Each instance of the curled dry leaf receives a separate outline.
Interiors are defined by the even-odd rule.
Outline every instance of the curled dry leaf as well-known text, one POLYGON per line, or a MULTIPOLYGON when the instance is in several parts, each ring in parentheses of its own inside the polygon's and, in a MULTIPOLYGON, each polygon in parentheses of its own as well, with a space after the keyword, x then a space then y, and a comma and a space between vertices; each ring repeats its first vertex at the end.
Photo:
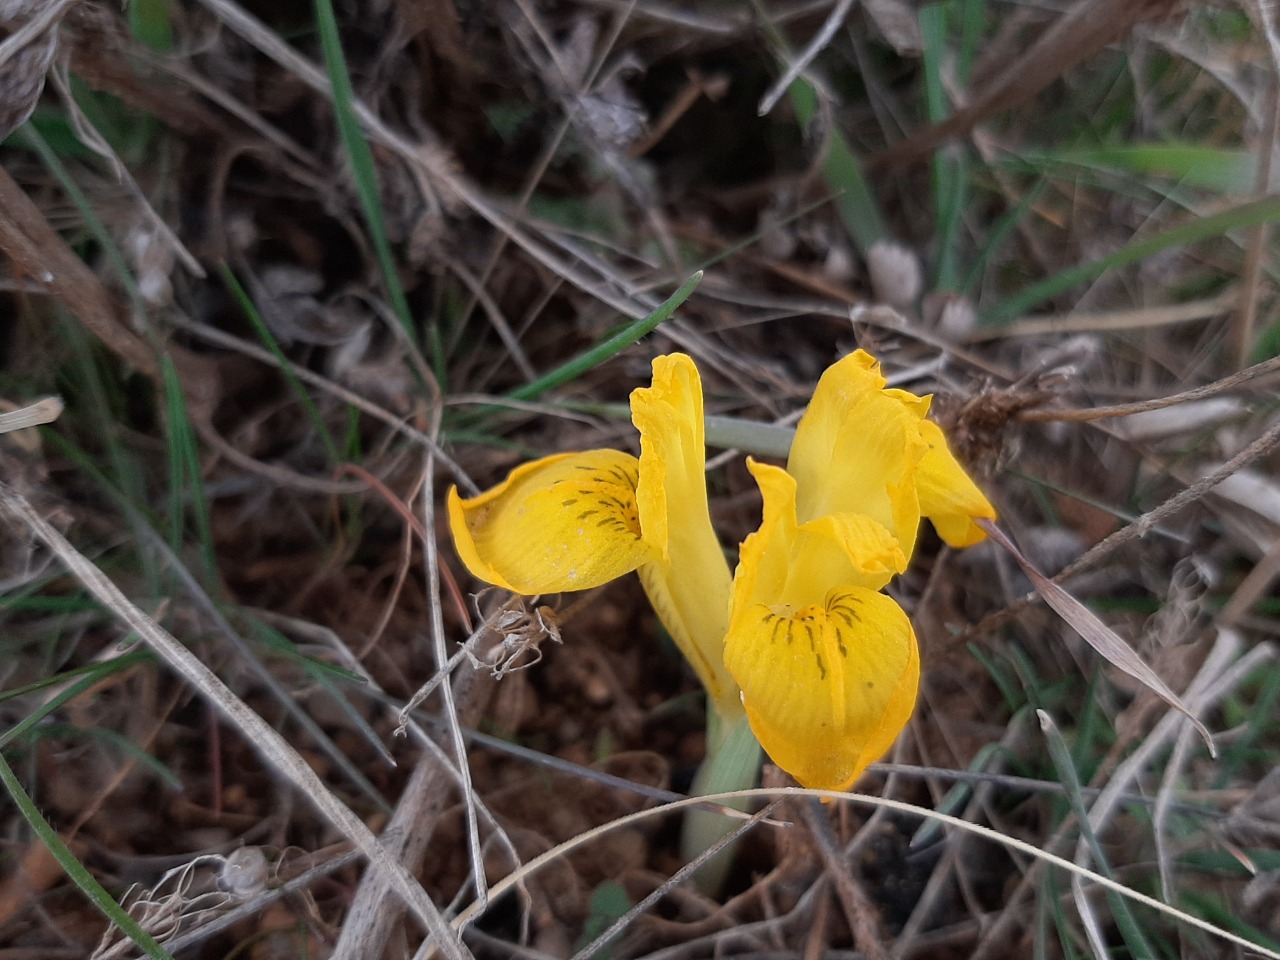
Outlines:
MULTIPOLYGON (((0 434, 20 430, 55 421, 62 413, 65 405, 59 396, 47 396, 20 408, 11 408, 0 414, 0 434)), ((4 401, 0 401, 0 408, 9 407, 4 401)))
POLYGON ((25 2, 18 0, 8 0, 0 6, 0 69, 0 139, 4 139, 30 117, 42 92, 46 75, 56 51, 57 29, 67 3, 25 2))
POLYGON ((877 301, 901 309, 909 308, 920 295, 923 285, 923 279, 919 259, 911 249, 895 242, 877 241, 867 252, 867 266, 873 294, 877 301))
POLYGON ((863 7, 868 16, 885 40, 903 57, 917 57, 923 52, 923 43, 917 18, 912 6, 900 0, 864 0, 863 7))
POLYGON ((1211 756, 1217 756, 1212 736, 1204 725, 1154 671, 1133 650, 1129 645, 1077 599, 1038 570, 1021 552, 997 525, 979 518, 978 523, 990 537, 1010 554, 1048 605, 1066 621, 1092 647, 1113 665, 1146 686, 1159 697, 1190 720, 1206 743, 1211 756))

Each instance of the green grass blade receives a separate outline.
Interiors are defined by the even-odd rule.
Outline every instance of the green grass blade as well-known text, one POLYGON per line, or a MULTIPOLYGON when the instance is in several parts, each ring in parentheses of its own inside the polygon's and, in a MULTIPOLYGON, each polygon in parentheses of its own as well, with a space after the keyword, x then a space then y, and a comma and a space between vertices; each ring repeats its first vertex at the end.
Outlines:
POLYGON ((199 451, 187 410, 186 403, 177 371, 168 355, 162 355, 160 359, 165 405, 165 425, 170 468, 170 541, 176 553, 180 553, 184 539, 186 504, 188 500, 195 523, 201 558, 207 578, 215 579, 217 567, 210 516, 201 473, 199 451))
POLYGON ((80 188, 55 152, 33 126, 28 124, 15 133, 14 139, 20 138, 40 156, 41 160, 65 192, 81 216, 88 231, 101 246, 103 254, 127 292, 135 311, 145 310, 137 282, 122 253, 86 195, 80 188))
POLYGON ((1109 256, 1074 266, 1031 286, 1001 302, 985 315, 984 322, 990 325, 1005 324, 1024 314, 1031 308, 1079 284, 1093 279, 1110 269, 1134 263, 1161 251, 1220 236, 1228 231, 1266 224, 1280 219, 1280 195, 1274 195, 1239 205, 1224 211, 1175 225, 1153 235, 1134 240, 1109 256))
POLYGON ((1186 905, 1194 909, 1198 915, 1223 928, 1273 951, 1280 951, 1280 940, 1274 936, 1274 926, 1265 932, 1239 916, 1217 899, 1207 894, 1189 890, 1182 898, 1186 905))
POLYGON ((64 615, 88 612, 98 609, 98 605, 82 596, 41 596, 25 594, 22 590, 0 597, 0 609, 23 613, 51 613, 64 615))
POLYGON ((128 914, 79 861, 40 812, 0 752, 0 780, 9 793, 19 811, 39 840, 43 843, 70 878, 111 922, 134 941, 153 960, 173 960, 170 954, 128 914))
POLYGON ((286 636, 257 618, 252 621, 255 638, 260 639, 295 659, 318 685, 324 689, 330 699, 345 716, 348 722, 368 744, 371 750, 389 763, 394 764, 393 758, 379 735, 344 695, 337 681, 358 687, 366 686, 364 679, 346 669, 300 652, 286 636))
MULTIPOLYGON (((968 162, 962 145, 954 148, 947 147, 934 151, 931 160, 937 258, 935 269, 934 288, 940 290, 956 290, 959 281, 958 250, 959 231, 968 194, 968 162)), ((924 86, 927 117, 931 125, 943 121, 949 113, 942 78, 942 62, 946 52, 948 5, 931 3, 921 9, 919 17, 923 47, 924 86)))
POLYGON ((117 750, 151 772, 166 785, 176 792, 183 789, 182 780, 173 770, 128 737, 114 730, 99 726, 79 727, 68 724, 51 724, 38 728, 37 737, 78 741, 94 739, 105 741, 117 750))
POLYGON ((0 734, 0 749, 18 740, 53 712, 98 684, 104 677, 142 662, 154 659, 148 650, 136 650, 103 663, 97 663, 65 672, 58 677, 53 677, 7 692, 0 700, 27 693, 64 680, 79 673, 85 674, 82 678, 42 703, 31 714, 0 734))
POLYGON ((333 92, 335 120, 349 158, 356 188, 393 311, 402 325, 411 342, 416 342, 412 314, 400 280, 387 235, 381 203, 381 195, 372 153, 365 139, 353 107, 355 98, 339 36, 338 27, 331 0, 314 0, 314 10, 325 62, 333 92))
POLYGON ((957 81, 962 85, 967 85, 970 79, 973 63, 981 46, 986 24, 987 0, 957 0, 956 5, 957 9, 956 16, 960 30, 960 42, 955 67, 957 81))
POLYGON ((1258 157, 1255 151, 1224 149, 1188 143, 1160 143, 1156 144, 1136 144, 1068 150, 1050 153, 1025 153, 1019 156, 1017 165, 1028 164, 1060 174, 1069 173, 1072 169, 1132 176, 1147 184, 1157 177, 1175 181, 1183 186, 1200 188, 1227 196, 1247 195, 1255 190, 1258 157))
POLYGON ((987 240, 970 270, 960 284, 959 291, 967 295, 974 296, 974 290, 989 262, 1001 251, 1021 220, 1038 201, 1049 183, 1042 178, 1026 189, 1017 205, 1003 214, 989 230, 987 240))
POLYGON ((226 285, 239 304, 245 317, 249 320, 260 340, 276 359, 278 366, 290 389, 308 415, 323 443, 332 463, 336 464, 343 461, 338 446, 307 390, 293 372, 292 367, 261 315, 234 273, 226 263, 220 263, 219 267, 226 285))
POLYGON ((977 644, 971 643, 965 647, 997 686, 1006 707, 1010 714, 1014 714, 1027 705, 1027 697, 1023 688, 1019 686, 1015 672, 1007 660, 996 653, 989 653, 977 644))
POLYGON ((172 49, 173 41, 169 0, 132 0, 128 5, 128 15, 131 30, 137 39, 158 52, 164 53, 172 49))
MULTIPOLYGON (((823 178, 835 197, 836 210, 855 245, 863 257, 876 242, 892 239, 860 162, 840 130, 834 127, 828 132, 826 153, 822 163, 823 178)), ((817 114, 818 94, 812 84, 801 74, 789 86, 787 92, 800 127, 807 128, 817 114)), ((752 0, 751 5, 780 61, 790 63, 793 55, 786 38, 776 26, 761 0, 752 0)))
POLYGON ((629 324, 601 343, 558 367, 531 383, 522 386, 506 394, 512 399, 529 400, 576 378, 584 372, 611 358, 649 333, 672 316, 691 294, 703 278, 703 272, 697 272, 649 315, 629 324))
MULTIPOLYGON (((1080 781, 1068 746, 1048 714, 1040 710, 1041 727, 1045 735, 1051 758, 1075 815, 1082 835, 1091 852, 1098 871, 1101 875, 1114 880, 1114 874, 1092 827, 1084 800, 1080 781)), ((1117 924, 1132 956, 1150 958, 1157 956, 1147 941, 1127 900, 1108 890, 1106 895, 1117 924)))
MULTIPOLYGON (((863 256, 877 242, 891 238, 860 162, 840 130, 832 129, 829 133, 826 155, 822 164, 823 177, 829 188, 835 195, 835 206, 848 233, 863 256)), ((788 94, 801 125, 806 126, 817 111, 817 93, 808 81, 799 76, 789 87, 788 94)))
MULTIPOLYGON (((137 651, 109 660, 106 664, 92 663, 69 669, 8 690, 0 691, 0 703, 68 682, 74 678, 88 676, 94 684, 103 677, 133 664, 150 658, 146 655, 140 656, 137 651)), ((0 748, 18 735, 18 728, 14 726, 0 735, 0 748)), ((42 711, 40 716, 47 715, 48 711, 42 711)))

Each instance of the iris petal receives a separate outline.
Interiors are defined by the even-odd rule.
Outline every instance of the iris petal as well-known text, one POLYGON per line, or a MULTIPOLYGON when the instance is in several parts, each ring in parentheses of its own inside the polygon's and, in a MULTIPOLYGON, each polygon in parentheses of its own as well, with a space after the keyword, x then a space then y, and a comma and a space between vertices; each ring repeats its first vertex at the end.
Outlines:
POLYGON ((797 511, 801 521, 838 513, 863 513, 893 532, 909 556, 914 543, 920 515, 915 486, 915 468, 928 449, 917 430, 930 402, 900 390, 887 390, 877 362, 861 349, 836 362, 821 376, 809 407, 797 427, 787 467, 798 483, 797 511))
POLYGON ((786 602, 800 605, 819 599, 831 587, 843 583, 879 590, 906 567, 907 560, 896 537, 881 524, 865 515, 845 513, 822 516, 803 524, 797 524, 797 482, 789 473, 777 467, 748 460, 748 467, 761 489, 764 513, 760 528, 746 539, 740 549, 740 562, 733 585, 733 608, 745 602, 786 602))
POLYGON ((917 473, 917 486, 921 512, 929 518, 943 540, 953 547, 966 547, 981 541, 987 534, 974 523, 974 518, 995 519, 995 510, 948 449, 944 434, 936 424, 927 420, 920 423, 920 432, 929 449, 921 461, 917 473))
POLYGON ((517 467, 502 484, 466 501, 452 488, 448 500, 450 522, 459 555, 469 570, 480 579, 520 594, 534 594, 586 589, 603 584, 632 570, 652 558, 653 552, 642 539, 635 493, 638 476, 637 458, 623 452, 602 449, 547 457, 517 467))
POLYGON ((762 526, 744 541, 733 587, 729 628, 724 647, 724 662, 742 690, 743 703, 753 730, 772 760, 806 786, 843 790, 890 745, 907 720, 914 705, 920 663, 909 621, 895 602, 877 591, 906 563, 898 541, 885 527, 865 516, 838 513, 797 525, 795 479, 778 467, 747 462, 763 493, 762 526))
POLYGON ((806 787, 846 790, 870 763, 886 751, 906 723, 915 702, 919 673, 918 648, 907 616, 895 602, 883 594, 860 587, 834 588, 819 602, 800 607, 756 603, 736 611, 725 646, 725 661, 742 688, 743 703, 753 730, 769 757, 806 787))
POLYGON ((632 418, 641 435, 637 504, 640 527, 655 556, 639 569, 642 584, 662 622, 693 668, 722 713, 740 713, 736 688, 722 663, 721 644, 727 625, 731 570, 711 523, 706 489, 703 399, 700 379, 694 361, 681 353, 654 358, 652 386, 631 392, 632 418))

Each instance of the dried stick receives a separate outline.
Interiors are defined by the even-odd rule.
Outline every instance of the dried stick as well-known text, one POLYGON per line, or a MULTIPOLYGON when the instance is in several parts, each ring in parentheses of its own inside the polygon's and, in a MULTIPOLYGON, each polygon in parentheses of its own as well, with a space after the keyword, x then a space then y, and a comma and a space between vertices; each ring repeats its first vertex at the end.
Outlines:
POLYGON ((1208 398, 1230 390, 1248 381, 1280 370, 1280 356, 1249 367, 1218 381, 1165 397, 1131 403, 1081 409, 1037 409, 1021 411, 1017 416, 1018 420, 1056 422, 1065 421, 1082 422, 1126 416, 1208 398))
POLYGON ((1177 0, 1133 0, 1127 3, 1116 3, 1112 0, 1088 0, 1073 6, 983 89, 975 93, 970 103, 946 119, 917 131, 906 140, 874 155, 867 166, 878 168, 920 162, 942 143, 963 135, 991 116, 1026 102, 1063 74, 1103 48, 1125 36, 1137 23, 1168 14, 1177 4, 1177 0))
POLYGON ((878 912, 863 888, 854 876, 850 864, 842 854, 824 808, 818 800, 811 799, 796 802, 802 817, 809 828, 841 904, 859 952, 869 960, 888 960, 889 955, 877 927, 878 912))

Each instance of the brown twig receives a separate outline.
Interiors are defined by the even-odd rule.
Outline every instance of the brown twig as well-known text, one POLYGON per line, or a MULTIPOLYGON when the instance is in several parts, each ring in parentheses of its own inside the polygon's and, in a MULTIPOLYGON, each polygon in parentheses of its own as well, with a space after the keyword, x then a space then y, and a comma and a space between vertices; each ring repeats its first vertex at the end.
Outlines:
POLYGON ((878 911, 853 873, 851 865, 841 852, 824 807, 818 800, 804 800, 796 804, 815 841, 815 845, 823 861, 852 932, 855 944, 862 955, 870 960, 888 960, 889 955, 878 927, 878 911))
POLYGON ((1030 409, 1019 412, 1015 419, 1037 422, 1059 422, 1063 421, 1084 422, 1126 416, 1205 399, 1230 390, 1248 381, 1280 370, 1280 356, 1254 365, 1215 382, 1165 397, 1125 404, 1079 409, 1030 409))

